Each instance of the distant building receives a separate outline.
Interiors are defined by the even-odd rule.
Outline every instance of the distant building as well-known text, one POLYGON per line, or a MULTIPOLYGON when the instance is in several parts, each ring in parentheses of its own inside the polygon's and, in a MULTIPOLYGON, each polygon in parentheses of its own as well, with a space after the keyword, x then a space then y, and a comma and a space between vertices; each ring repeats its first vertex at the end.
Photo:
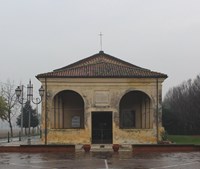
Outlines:
POLYGON ((161 102, 162 96, 162 83, 167 77, 167 75, 139 67, 109 55, 101 51, 99 53, 64 67, 48 73, 40 74, 36 76, 42 84, 47 89, 47 98, 44 97, 42 109, 42 128, 44 132, 46 127, 46 138, 44 133, 43 138, 49 144, 53 143, 56 144, 64 143, 69 144, 93 144, 97 143, 106 144, 123 144, 146 143, 156 143, 160 138, 160 132, 162 129, 161 115, 162 116, 161 102))

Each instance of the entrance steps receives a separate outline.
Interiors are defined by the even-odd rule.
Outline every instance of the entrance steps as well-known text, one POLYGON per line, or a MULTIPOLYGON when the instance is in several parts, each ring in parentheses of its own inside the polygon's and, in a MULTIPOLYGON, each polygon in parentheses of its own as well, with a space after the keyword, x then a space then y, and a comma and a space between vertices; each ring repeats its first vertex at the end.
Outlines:
MULTIPOLYGON (((98 152, 113 151, 112 144, 91 144, 91 148, 90 151, 93 152, 98 152)), ((122 144, 121 146, 120 144, 119 152, 122 151, 132 151, 132 145, 128 144, 122 144)), ((84 151, 83 146, 84 145, 79 145, 81 144, 77 145, 76 146, 76 151, 84 151)))
POLYGON ((92 144, 91 147, 91 151, 113 151, 112 148, 112 144, 92 144))

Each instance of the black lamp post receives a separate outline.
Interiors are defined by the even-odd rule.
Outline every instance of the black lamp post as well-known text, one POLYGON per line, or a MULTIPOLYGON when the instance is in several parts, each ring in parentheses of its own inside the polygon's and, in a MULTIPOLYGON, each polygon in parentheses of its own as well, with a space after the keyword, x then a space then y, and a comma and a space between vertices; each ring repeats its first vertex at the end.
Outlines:
MULTIPOLYGON (((44 97, 44 89, 42 85, 40 89, 39 90, 39 94, 41 98, 40 100, 38 99, 36 99, 36 102, 34 101, 33 96, 33 84, 32 86, 31 81, 29 81, 29 84, 27 86, 27 96, 26 101, 29 101, 33 103, 34 104, 38 105, 42 100, 43 95, 44 97)), ((20 86, 17 87, 15 91, 18 101, 22 106, 21 119, 21 135, 23 132, 23 106, 25 103, 24 101, 25 99, 23 95, 23 90, 24 86, 22 84, 21 88, 20 86)), ((29 111, 29 115, 28 128, 29 126, 28 138, 27 143, 30 144, 31 144, 30 129, 31 115, 29 111)))

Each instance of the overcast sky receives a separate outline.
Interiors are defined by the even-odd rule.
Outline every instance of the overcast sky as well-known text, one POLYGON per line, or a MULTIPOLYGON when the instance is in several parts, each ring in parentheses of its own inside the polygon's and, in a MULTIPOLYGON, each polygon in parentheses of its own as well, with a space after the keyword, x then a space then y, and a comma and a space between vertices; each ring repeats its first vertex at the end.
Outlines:
POLYGON ((0 0, 0 82, 6 82, 7 79, 14 80, 17 86, 20 82, 27 84, 31 78, 37 90, 40 84, 35 75, 46 72, 62 67, 99 52, 100 48, 99 33, 103 32, 103 51, 108 54, 142 67, 167 74, 169 77, 163 84, 163 93, 165 94, 169 88, 177 85, 190 78, 195 78, 200 72, 200 0, 0 0))

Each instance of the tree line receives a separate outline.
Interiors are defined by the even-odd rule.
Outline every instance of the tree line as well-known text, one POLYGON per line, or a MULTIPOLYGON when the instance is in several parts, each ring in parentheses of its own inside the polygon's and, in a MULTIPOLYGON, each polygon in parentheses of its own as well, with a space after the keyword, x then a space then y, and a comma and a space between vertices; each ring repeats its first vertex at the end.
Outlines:
POLYGON ((199 135, 200 133, 200 75, 199 75, 193 80, 189 79, 189 80, 182 83, 178 86, 174 87, 168 91, 163 101, 163 127, 164 125, 166 131, 170 134, 174 134, 193 135, 199 135))

